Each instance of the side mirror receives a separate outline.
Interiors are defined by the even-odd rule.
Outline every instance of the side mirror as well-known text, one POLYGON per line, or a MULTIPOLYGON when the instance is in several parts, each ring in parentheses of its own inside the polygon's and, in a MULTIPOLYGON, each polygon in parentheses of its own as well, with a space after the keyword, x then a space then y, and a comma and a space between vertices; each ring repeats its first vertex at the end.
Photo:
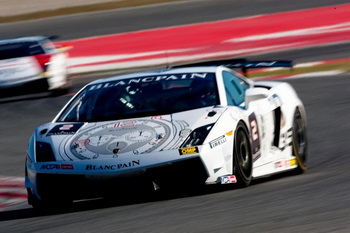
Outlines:
POLYGON ((268 98, 268 97, 270 94, 269 90, 265 88, 261 88, 257 87, 258 88, 251 88, 246 90, 245 94, 245 98, 246 106, 248 106, 250 102, 255 101, 262 99, 268 98))

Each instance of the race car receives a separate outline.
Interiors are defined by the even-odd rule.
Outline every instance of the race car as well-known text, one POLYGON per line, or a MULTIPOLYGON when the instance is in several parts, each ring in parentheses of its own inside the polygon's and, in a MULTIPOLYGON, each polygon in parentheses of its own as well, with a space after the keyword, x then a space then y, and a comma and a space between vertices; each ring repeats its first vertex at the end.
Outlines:
POLYGON ((69 86, 67 75, 68 47, 57 47, 50 41, 54 37, 36 36, 25 37, 10 39, 0 40, 0 90, 2 94, 11 94, 15 90, 24 90, 27 92, 48 91, 61 91, 67 89, 69 86))
POLYGON ((70 203, 74 200, 113 193, 116 195, 130 185, 148 184, 156 190, 176 185, 233 184, 242 187, 248 186, 253 179, 287 171, 301 173, 306 170, 307 150, 306 117, 304 106, 294 89, 288 83, 268 81, 251 81, 232 69, 239 67, 243 69, 263 67, 292 66, 290 61, 248 61, 226 60, 194 64, 187 66, 122 75, 89 83, 73 97, 52 121, 37 128, 30 138, 25 166, 26 170, 25 183, 28 193, 28 203, 38 209, 59 203, 59 205, 70 203))

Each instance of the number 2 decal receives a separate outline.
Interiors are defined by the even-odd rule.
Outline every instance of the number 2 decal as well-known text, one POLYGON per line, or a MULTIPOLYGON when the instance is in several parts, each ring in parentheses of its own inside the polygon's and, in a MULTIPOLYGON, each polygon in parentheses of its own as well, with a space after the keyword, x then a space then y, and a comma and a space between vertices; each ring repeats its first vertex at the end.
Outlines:
POLYGON ((255 141, 259 139, 257 124, 257 123, 255 119, 251 121, 250 120, 250 124, 252 133, 252 137, 253 141, 255 141))
POLYGON ((253 161, 256 161, 260 156, 260 139, 259 134, 258 123, 256 117, 256 116, 253 112, 249 117, 250 130, 251 130, 252 145, 253 161))

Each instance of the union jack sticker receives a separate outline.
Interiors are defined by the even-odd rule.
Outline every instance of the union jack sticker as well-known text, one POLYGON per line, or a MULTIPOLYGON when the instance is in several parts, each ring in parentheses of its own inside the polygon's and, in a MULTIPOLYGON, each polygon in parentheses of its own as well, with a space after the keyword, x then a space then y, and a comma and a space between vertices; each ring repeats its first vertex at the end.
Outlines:
POLYGON ((222 176, 221 179, 221 184, 224 184, 237 183, 237 181, 236 176, 232 175, 233 176, 222 176))

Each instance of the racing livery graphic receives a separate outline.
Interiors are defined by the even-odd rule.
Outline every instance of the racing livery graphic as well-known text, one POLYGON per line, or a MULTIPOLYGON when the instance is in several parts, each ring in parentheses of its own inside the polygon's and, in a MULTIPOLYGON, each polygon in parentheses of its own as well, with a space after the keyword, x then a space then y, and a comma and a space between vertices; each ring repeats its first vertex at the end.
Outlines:
POLYGON ((134 121, 130 121, 101 125, 82 132, 75 136, 72 143, 69 147, 74 155, 75 156, 80 159, 95 159, 101 156, 106 157, 110 156, 115 157, 117 154, 122 153, 131 152, 135 154, 150 152, 159 147, 170 137, 170 129, 168 125, 160 121, 150 120, 136 120, 134 121))

